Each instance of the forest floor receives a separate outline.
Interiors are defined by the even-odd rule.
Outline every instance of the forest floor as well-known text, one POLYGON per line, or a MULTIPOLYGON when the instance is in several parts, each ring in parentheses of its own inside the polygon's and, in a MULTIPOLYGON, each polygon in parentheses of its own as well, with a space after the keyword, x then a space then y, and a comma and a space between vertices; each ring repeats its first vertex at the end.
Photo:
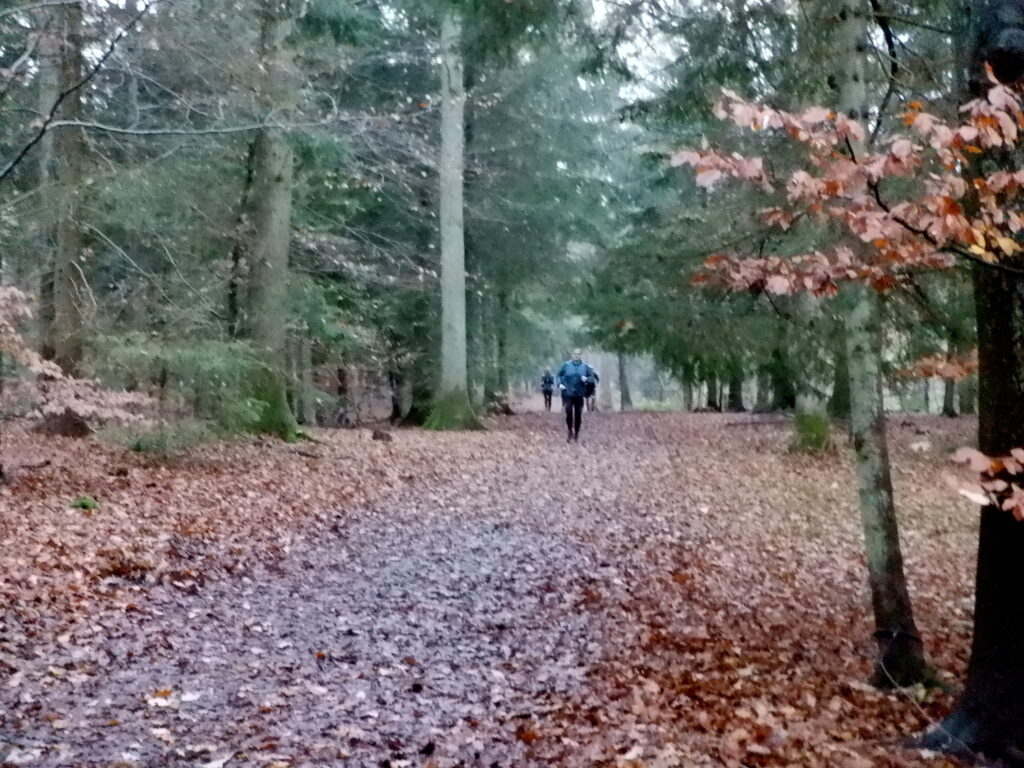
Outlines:
MULTIPOLYGON (((451 435, 396 430, 391 441, 371 440, 369 430, 317 432, 317 442, 294 445, 258 440, 206 446, 187 459, 161 463, 90 440, 42 438, 17 429, 3 438, 7 462, 50 465, 17 471, 0 498, 0 765, 136 767, 459 766, 945 766, 944 758, 899 748, 901 737, 921 731, 950 708, 950 695, 919 690, 882 693, 867 686, 874 646, 852 476, 844 450, 817 459, 788 453, 786 421, 740 415, 586 414, 580 444, 567 446, 558 413, 492 420, 488 432, 451 435), (93 511, 70 506, 84 494, 99 501, 93 511)), ((976 511, 944 483, 949 450, 972 441, 969 421, 893 416, 891 434, 909 577, 927 650, 953 683, 963 671, 969 639, 976 511)))

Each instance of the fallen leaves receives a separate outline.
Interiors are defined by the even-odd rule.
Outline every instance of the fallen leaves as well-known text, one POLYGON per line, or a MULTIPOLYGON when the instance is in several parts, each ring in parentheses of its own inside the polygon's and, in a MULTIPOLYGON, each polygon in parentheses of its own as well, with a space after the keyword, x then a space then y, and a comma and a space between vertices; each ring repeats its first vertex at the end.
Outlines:
MULTIPOLYGON (((557 416, 515 418, 484 434, 444 435, 398 432, 390 444, 356 432, 324 433, 316 466, 260 441, 213 447, 188 462, 158 467, 90 441, 75 443, 16 434, 18 451, 54 459, 53 470, 20 476, 0 512, 0 533, 10 540, 3 591, 18 602, 0 621, 0 705, 9 716, 15 746, 4 760, 19 765, 187 764, 200 766, 405 765, 470 763, 658 768, 721 765, 784 766, 943 765, 943 761, 908 752, 892 763, 893 743, 946 711, 948 696, 884 694, 866 686, 873 646, 852 482, 844 458, 789 455, 784 426, 723 429, 720 416, 588 415, 579 447, 562 444, 557 416), (92 519, 67 509, 67 499, 87 493, 101 502, 92 519), (110 570, 113 562, 148 563, 148 568, 110 570), (577 472, 564 472, 565 450, 572 450, 577 472), (735 473, 737 455, 759 458, 735 473)), ((943 669, 962 669, 968 629, 972 521, 942 485, 943 451, 915 452, 923 430, 937 447, 963 441, 946 423, 924 421, 894 430, 895 473, 911 582, 927 647, 943 669)))

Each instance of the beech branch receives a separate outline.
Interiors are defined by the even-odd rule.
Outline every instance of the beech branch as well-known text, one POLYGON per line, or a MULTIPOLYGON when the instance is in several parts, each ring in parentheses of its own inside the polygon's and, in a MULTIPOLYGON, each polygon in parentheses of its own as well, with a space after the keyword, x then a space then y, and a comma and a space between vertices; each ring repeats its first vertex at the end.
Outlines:
POLYGON ((894 36, 887 17, 882 11, 880 0, 871 0, 871 6, 875 18, 883 34, 889 57, 889 76, 887 89, 879 106, 877 119, 869 141, 869 146, 873 146, 877 139, 889 104, 896 88, 896 79, 899 72, 899 61, 897 56, 894 36))
POLYGON ((75 4, 81 0, 43 0, 43 1, 25 4, 0 10, 0 18, 21 13, 31 12, 37 10, 54 7, 58 7, 75 4))
POLYGON ((65 100, 93 80, 113 54, 117 46, 159 0, 149 0, 112 39, 101 56, 79 81, 59 94, 34 135, 0 172, 0 182, 12 174, 33 148, 40 142, 56 119, 58 113, 65 100))

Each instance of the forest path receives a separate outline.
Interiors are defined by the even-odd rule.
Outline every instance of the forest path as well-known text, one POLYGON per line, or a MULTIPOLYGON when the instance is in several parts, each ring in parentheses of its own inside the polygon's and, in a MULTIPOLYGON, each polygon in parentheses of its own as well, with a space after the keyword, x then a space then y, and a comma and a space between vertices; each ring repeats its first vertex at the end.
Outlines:
MULTIPOLYGON (((764 765, 864 765, 879 730, 919 727, 912 707, 894 717, 898 701, 849 684, 866 677, 871 645, 857 544, 846 470, 837 456, 815 461, 785 454, 786 427, 740 417, 655 414, 585 414, 580 444, 567 445, 558 412, 494 420, 488 432, 444 435, 398 431, 392 443, 363 443, 379 464, 415 473, 376 501, 335 513, 334 523, 293 539, 281 556, 193 590, 161 582, 111 620, 94 620, 103 645, 88 648, 82 626, 21 667, 19 683, 0 690, 0 733, 14 725, 12 764, 79 767, 234 766, 627 766, 634 768, 739 764, 746 756, 764 765), (853 712, 882 719, 857 730, 853 712)), ((344 466, 312 461, 323 483, 344 466)), ((936 584, 934 601, 948 606, 949 584, 936 584)))

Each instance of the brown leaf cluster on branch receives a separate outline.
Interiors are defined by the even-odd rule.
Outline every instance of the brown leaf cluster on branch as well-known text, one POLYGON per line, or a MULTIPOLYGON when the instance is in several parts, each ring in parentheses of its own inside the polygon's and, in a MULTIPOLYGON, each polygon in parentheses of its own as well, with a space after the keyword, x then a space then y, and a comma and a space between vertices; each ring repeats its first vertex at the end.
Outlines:
POLYGON ((979 484, 957 487, 958 492, 966 498, 983 506, 993 505, 1005 511, 1011 512, 1016 520, 1024 522, 1024 490, 1021 486, 1024 481, 1024 448, 1013 448, 1008 456, 994 457, 988 456, 974 448, 962 447, 956 451, 952 458, 958 463, 964 464, 982 477, 979 484))
POLYGON ((20 330, 21 324, 32 317, 31 298, 13 286, 0 285, 0 353, 8 355, 25 370, 26 374, 4 387, 0 408, 5 411, 24 411, 39 418, 70 410, 82 418, 105 422, 110 421, 130 422, 140 420, 153 403, 145 393, 108 390, 93 380, 67 377, 56 364, 43 358, 30 347, 20 330))
POLYGON ((931 378, 935 377, 955 381, 960 381, 977 372, 978 368, 978 352, 975 348, 965 355, 957 356, 949 356, 931 355, 923 357, 916 361, 910 366, 899 371, 899 375, 906 378, 931 378))
POLYGON ((63 376, 60 368, 53 363, 45 360, 29 347, 19 330, 19 324, 31 317, 31 303, 29 297, 13 286, 0 285, 0 352, 9 355, 18 363, 34 373, 59 378, 63 376))
POLYGON ((784 199, 785 206, 768 207, 759 214, 765 224, 787 230, 801 217, 839 222, 847 235, 832 249, 791 257, 716 254, 707 261, 696 282, 716 284, 731 290, 786 294, 805 291, 820 295, 834 293, 840 281, 862 282, 882 292, 916 273, 952 267, 957 257, 998 265, 1022 250, 1016 238, 1024 227, 1024 216, 1013 207, 1024 184, 1024 171, 977 174, 972 158, 987 149, 1016 146, 1024 120, 1020 101, 1010 89, 997 84, 982 98, 963 106, 964 123, 952 127, 913 102, 904 120, 909 133, 892 137, 881 150, 863 147, 864 129, 854 120, 818 107, 794 114, 751 103, 728 90, 716 109, 717 116, 756 131, 773 131, 797 144, 804 154, 800 166, 780 178, 768 173, 764 159, 714 151, 681 151, 671 158, 672 164, 694 167, 698 186, 711 187, 725 178, 736 178, 784 199), (915 191, 903 199, 888 200, 889 179, 911 179, 915 191))

